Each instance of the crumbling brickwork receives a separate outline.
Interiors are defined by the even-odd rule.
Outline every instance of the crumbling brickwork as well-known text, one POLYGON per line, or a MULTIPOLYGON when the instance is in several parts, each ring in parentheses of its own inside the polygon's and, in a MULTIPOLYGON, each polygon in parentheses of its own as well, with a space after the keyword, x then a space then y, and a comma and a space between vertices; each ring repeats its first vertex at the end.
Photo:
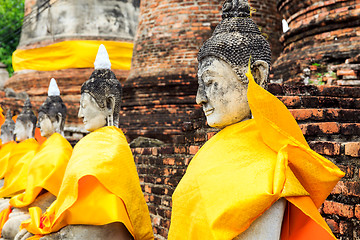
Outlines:
MULTIPOLYGON (((329 0, 325 1, 313 0, 295 0, 291 1, 285 0, 277 0, 277 6, 283 18, 287 20, 290 30, 281 37, 281 41, 284 47, 283 52, 274 64, 274 73, 276 78, 297 83, 301 81, 301 77, 304 69, 314 64, 324 65, 324 73, 331 71, 330 67, 341 65, 347 63, 360 62, 354 59, 360 52, 360 38, 359 34, 360 30, 360 2, 356 0, 329 0)), ((339 81, 338 85, 359 85, 360 81, 339 81)), ((355 75, 346 80, 359 80, 358 67, 356 67, 355 75)), ((337 84, 336 80, 333 84, 337 84)))

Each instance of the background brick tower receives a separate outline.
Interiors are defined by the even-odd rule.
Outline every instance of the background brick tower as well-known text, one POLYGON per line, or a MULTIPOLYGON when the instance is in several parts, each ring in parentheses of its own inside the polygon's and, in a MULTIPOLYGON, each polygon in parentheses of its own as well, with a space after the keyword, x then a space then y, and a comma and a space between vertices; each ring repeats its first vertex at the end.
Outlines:
MULTIPOLYGON (((221 9, 223 0, 213 0, 183 1, 179 0, 167 1, 146 0, 141 2, 139 27, 136 35, 132 65, 129 77, 124 86, 123 116, 120 123, 121 127, 126 131, 126 135, 132 140, 138 136, 145 136, 159 139, 168 142, 184 143, 183 129, 193 128, 189 124, 192 117, 198 115, 195 99, 197 88, 197 53, 202 43, 211 36, 212 32, 221 19, 221 9)), ((279 55, 281 48, 278 39, 281 34, 281 17, 276 12, 275 0, 262 1, 258 0, 253 0, 249 2, 255 10, 254 19, 259 25, 263 33, 269 37, 273 50, 273 56, 279 55)))
MULTIPOLYGON (((140 0, 135 0, 119 1, 113 0, 104 2, 99 0, 92 1, 82 0, 71 1, 57 0, 25 0, 25 14, 20 41, 18 49, 33 49, 68 40, 106 40, 132 43, 137 28, 140 0)), ((5 84, 5 88, 11 88, 16 92, 27 92, 34 107, 34 109, 38 109, 47 96, 47 89, 51 78, 55 78, 59 86, 62 97, 68 109, 68 114, 65 131, 83 128, 81 120, 77 118, 80 96, 80 86, 91 74, 94 68, 71 68, 52 71, 22 70, 15 73, 5 84)), ((21 100, 17 101, 5 98, 2 102, 2 106, 6 109, 10 107, 15 110, 22 106, 21 100)), ((128 76, 129 70, 113 70, 120 81, 124 81, 128 76)))
POLYGON ((344 85, 360 85, 359 64, 360 42, 360 2, 357 0, 329 0, 325 1, 313 0, 277 0, 278 9, 284 19, 286 19, 290 28, 281 38, 284 48, 282 53, 273 66, 274 70, 275 78, 280 78, 284 81, 297 82, 295 83, 303 82, 303 72, 305 68, 311 68, 312 78, 312 82, 318 83, 318 77, 321 83, 344 85))

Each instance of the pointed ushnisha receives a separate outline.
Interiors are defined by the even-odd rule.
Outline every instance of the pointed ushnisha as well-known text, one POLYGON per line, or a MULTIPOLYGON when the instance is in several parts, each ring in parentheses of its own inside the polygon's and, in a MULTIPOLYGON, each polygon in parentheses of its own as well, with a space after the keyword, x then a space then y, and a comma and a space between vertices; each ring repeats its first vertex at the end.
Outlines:
POLYGON ((24 112, 28 110, 31 110, 32 109, 32 105, 29 98, 28 97, 24 103, 23 111, 21 112, 24 112))
POLYGON ((12 116, 11 111, 12 110, 8 109, 6 115, 6 120, 10 120, 8 121, 12 120, 12 116))
POLYGON ((98 51, 94 64, 94 68, 97 69, 111 69, 111 63, 109 57, 109 56, 104 45, 102 43, 99 47, 98 51))
POLYGON ((53 78, 52 78, 49 85, 48 92, 48 96, 60 96, 60 91, 57 84, 55 79, 53 78))

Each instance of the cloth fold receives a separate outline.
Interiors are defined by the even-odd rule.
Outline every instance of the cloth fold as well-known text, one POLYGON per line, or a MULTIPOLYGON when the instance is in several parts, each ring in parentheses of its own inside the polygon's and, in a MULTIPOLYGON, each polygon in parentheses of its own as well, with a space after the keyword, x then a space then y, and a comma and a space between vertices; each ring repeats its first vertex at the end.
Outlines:
POLYGON ((39 147, 38 142, 33 138, 22 141, 15 146, 11 152, 8 162, 8 166, 5 174, 4 175, 4 186, 0 190, 0 198, 11 197, 18 194, 22 192, 26 189, 27 181, 27 177, 30 164, 31 161, 37 152, 39 147))
POLYGON ((0 179, 3 179, 8 167, 8 163, 11 152, 16 145, 17 144, 14 140, 3 145, 2 146, 0 150, 0 179))
POLYGON ((141 189, 140 184, 132 154, 125 137, 121 130, 115 127, 103 127, 89 134, 78 142, 74 148, 72 155, 67 167, 57 200, 53 203, 42 216, 39 208, 30 208, 31 219, 23 222, 21 227, 26 229, 33 234, 47 234, 57 231, 66 225, 75 224, 104 225, 113 222, 122 222, 135 239, 153 239, 153 236, 149 212, 141 189))
POLYGON ((12 197, 10 201, 11 206, 19 208, 27 206, 34 202, 39 193, 44 189, 56 196, 57 196, 61 185, 67 164, 71 156, 72 150, 70 143, 59 133, 54 133, 40 146, 38 151, 30 163, 27 179, 27 184, 25 192, 12 197))
POLYGON ((173 195, 173 207, 168 240, 179 239, 232 239, 243 232, 274 203, 280 198, 286 198, 288 202, 287 210, 282 230, 282 239, 301 239, 296 237, 300 232, 304 239, 313 239, 313 231, 317 231, 318 239, 335 239, 331 231, 317 209, 326 198, 336 184, 344 174, 336 165, 310 149, 295 120, 285 106, 277 98, 255 83, 250 71, 248 71, 248 101, 253 115, 253 119, 231 125, 223 129, 208 141, 204 145, 192 159, 183 178, 182 178, 173 195), (301 226, 310 226, 305 229, 301 226))
POLYGON ((5 209, 0 212, 0 238, 1 236, 2 230, 4 225, 8 219, 11 212, 12 212, 12 208, 10 205, 9 207, 5 209))

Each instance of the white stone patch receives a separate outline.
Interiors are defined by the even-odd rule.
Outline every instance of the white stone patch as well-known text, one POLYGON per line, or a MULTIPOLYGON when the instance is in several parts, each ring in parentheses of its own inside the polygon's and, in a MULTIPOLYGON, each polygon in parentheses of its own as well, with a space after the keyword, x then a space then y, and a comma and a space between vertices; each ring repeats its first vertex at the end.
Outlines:
POLYGON ((52 78, 49 85, 48 92, 48 96, 60 96, 60 91, 57 84, 55 79, 53 78, 52 78))
POLYGON ((98 51, 94 64, 94 68, 97 69, 111 69, 111 63, 109 57, 109 56, 104 45, 102 43, 99 47, 98 51))
POLYGON ((282 23, 283 33, 285 33, 290 30, 290 29, 286 20, 284 19, 283 18, 282 23))

